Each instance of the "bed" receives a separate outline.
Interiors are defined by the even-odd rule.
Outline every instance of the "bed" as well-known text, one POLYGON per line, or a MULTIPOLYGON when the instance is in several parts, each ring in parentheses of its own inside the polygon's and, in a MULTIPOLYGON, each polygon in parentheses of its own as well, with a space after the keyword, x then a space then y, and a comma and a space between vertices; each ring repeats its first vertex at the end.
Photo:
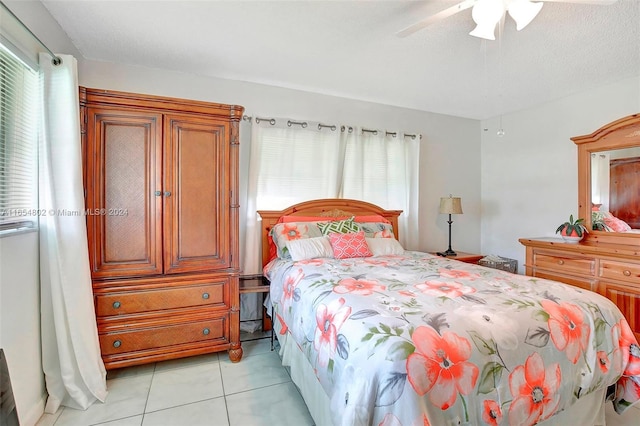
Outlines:
POLYGON ((281 346, 280 352, 317 425, 528 425, 604 424, 604 403, 609 400, 620 414, 640 399, 640 349, 627 323, 614 304, 598 294, 553 281, 523 276, 413 251, 404 251, 397 241, 399 211, 388 211, 369 203, 354 200, 328 199, 301 203, 281 211, 261 211, 264 274, 271 282, 269 309, 273 309, 275 331, 281 346))

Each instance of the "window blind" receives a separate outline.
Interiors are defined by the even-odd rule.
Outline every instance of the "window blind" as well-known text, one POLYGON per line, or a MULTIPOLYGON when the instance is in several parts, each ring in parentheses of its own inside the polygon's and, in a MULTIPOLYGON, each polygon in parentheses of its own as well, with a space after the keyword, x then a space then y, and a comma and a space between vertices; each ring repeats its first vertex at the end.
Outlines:
POLYGON ((26 65, 4 46, 0 43, 0 231, 35 226, 38 214, 37 207, 37 154, 39 107, 38 97, 39 89, 39 76, 37 72, 26 65))

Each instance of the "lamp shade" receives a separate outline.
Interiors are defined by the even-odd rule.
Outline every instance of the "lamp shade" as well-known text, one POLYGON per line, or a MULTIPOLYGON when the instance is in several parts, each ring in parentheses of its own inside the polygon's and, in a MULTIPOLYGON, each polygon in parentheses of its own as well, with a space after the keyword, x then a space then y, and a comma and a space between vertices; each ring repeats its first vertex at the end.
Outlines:
POLYGON ((444 197, 440 199, 440 203, 439 212, 441 214, 463 214, 461 203, 461 197, 450 197, 452 196, 445 198, 444 197))

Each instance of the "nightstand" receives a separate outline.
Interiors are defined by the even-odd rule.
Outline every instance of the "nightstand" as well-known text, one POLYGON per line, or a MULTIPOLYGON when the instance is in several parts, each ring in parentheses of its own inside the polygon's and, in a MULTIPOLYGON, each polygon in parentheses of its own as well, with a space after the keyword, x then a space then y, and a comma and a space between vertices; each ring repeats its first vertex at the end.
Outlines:
MULTIPOLYGON (((462 252, 456 252, 458 256, 448 256, 445 258, 458 260, 467 263, 473 264, 477 264, 479 260, 483 258, 485 256, 484 255, 462 252)), ((438 256, 436 252, 431 252, 429 253, 438 256)))
MULTIPOLYGON (((239 279, 239 294, 256 293, 263 293, 263 301, 270 289, 270 281, 265 277, 261 275, 253 275, 249 276, 241 276, 239 279)), ((271 350, 273 350, 274 344, 274 332, 271 320, 273 316, 273 308, 271 317, 267 315, 266 308, 263 308, 262 321, 263 327, 263 331, 271 331, 270 335, 271 343, 271 350)))

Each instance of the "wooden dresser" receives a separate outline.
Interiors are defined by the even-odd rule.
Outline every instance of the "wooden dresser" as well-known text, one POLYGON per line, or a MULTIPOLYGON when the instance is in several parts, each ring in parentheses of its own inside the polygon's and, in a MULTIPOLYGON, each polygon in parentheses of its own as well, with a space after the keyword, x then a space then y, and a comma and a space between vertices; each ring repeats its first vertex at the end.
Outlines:
POLYGON ((584 242, 577 244, 570 244, 554 238, 527 238, 519 240, 526 248, 525 273, 530 276, 555 280, 600 293, 614 302, 625 316, 637 338, 640 339, 640 250, 637 246, 591 242, 584 242))
POLYGON ((85 88, 80 88, 88 239, 95 305, 102 356, 107 369, 218 351, 228 351, 231 361, 239 361, 242 356, 239 334, 238 199, 238 127, 243 107, 85 88))

